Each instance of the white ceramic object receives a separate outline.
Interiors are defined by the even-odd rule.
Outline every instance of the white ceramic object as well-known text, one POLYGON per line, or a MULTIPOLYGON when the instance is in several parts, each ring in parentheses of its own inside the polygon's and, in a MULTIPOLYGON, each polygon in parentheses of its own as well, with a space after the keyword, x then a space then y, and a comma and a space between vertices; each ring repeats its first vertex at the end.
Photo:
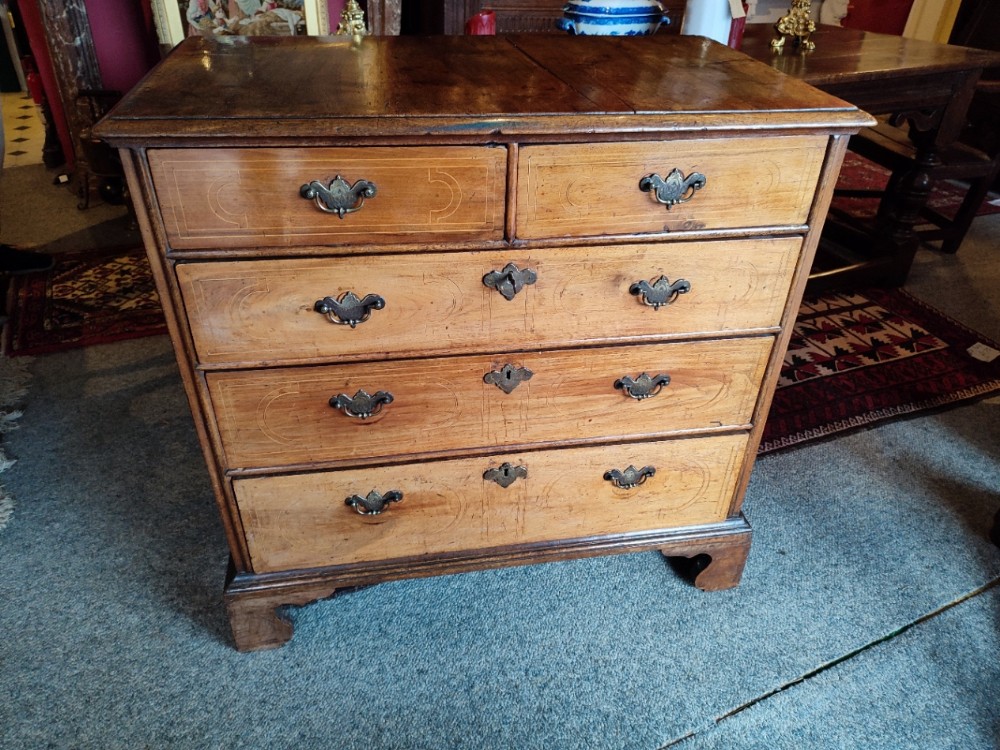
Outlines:
POLYGON ((557 27, 574 35, 605 35, 636 36, 653 34, 661 25, 670 23, 665 8, 656 0, 571 0, 563 6, 563 17, 557 21, 557 27))
POLYGON ((724 44, 728 43, 732 21, 732 13, 729 0, 687 0, 682 24, 680 30, 681 34, 689 35, 704 36, 724 44))

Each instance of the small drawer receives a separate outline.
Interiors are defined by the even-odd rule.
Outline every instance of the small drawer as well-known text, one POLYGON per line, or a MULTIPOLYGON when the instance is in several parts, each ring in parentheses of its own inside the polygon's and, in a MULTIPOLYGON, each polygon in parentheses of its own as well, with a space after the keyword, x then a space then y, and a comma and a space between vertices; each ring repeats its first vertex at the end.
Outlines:
POLYGON ((463 357, 337 366, 209 373, 207 379, 229 468, 261 468, 320 462, 331 463, 381 459, 395 455, 491 450, 503 446, 599 439, 634 439, 665 436, 691 430, 747 427, 774 338, 756 338, 516 354, 505 357, 463 357))
POLYGON ((516 234, 521 239, 589 236, 802 225, 806 223, 825 154, 826 138, 817 136, 790 136, 786 137, 526 146, 519 151, 516 234), (668 202, 677 196, 681 201, 669 206, 656 200, 655 177, 646 184, 643 179, 657 174, 664 185, 675 180, 678 190, 661 189, 661 196, 668 202))
POLYGON ((382 244, 428 240, 440 242, 502 239, 505 213, 506 148, 472 147, 259 148, 150 150, 149 161, 169 245, 177 249, 357 243, 382 244), (301 188, 315 181, 325 188, 355 188, 341 203, 334 201, 331 213, 320 209, 315 198, 302 197, 301 188), (363 197, 361 180, 373 186, 374 196, 363 197), (357 209, 341 216, 335 209, 343 204, 357 209))
POLYGON ((469 551, 490 548, 656 530, 720 522, 728 513, 747 443, 746 433, 732 435, 588 448, 566 449, 362 469, 240 479, 232 481, 254 572, 259 573, 469 551), (640 471, 650 467, 655 472, 631 489, 614 485, 628 483, 628 477, 606 478, 612 472, 625 472, 630 466, 640 471), (361 515, 346 500, 357 497, 357 508, 385 506, 378 515, 361 515))
POLYGON ((581 343, 622 343, 774 329, 779 325, 801 244, 800 238, 771 239, 442 254, 412 254, 348 258, 192 263, 179 264, 176 269, 200 363, 210 365, 247 366, 515 351, 539 347, 566 347, 581 343), (329 305, 350 293, 359 301, 353 313, 338 317, 329 305), (510 280, 516 274, 521 281, 518 289, 510 280))

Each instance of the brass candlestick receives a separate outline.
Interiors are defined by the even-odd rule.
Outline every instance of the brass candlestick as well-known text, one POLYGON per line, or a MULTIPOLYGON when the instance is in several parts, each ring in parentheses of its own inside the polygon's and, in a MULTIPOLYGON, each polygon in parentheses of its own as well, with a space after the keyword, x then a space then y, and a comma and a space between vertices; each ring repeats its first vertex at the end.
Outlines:
POLYGON ((336 31, 336 35, 350 35, 355 43, 360 43, 361 39, 368 34, 364 17, 364 12, 361 8, 356 0, 348 0, 341 15, 341 20, 336 31))
POLYGON ((811 51, 815 49, 815 43, 810 40, 810 36, 815 30, 815 22, 810 18, 811 8, 811 0, 792 0, 789 12, 778 20, 774 27, 778 36, 771 41, 771 48, 780 52, 784 47, 786 37, 791 37, 795 47, 805 51, 811 51))

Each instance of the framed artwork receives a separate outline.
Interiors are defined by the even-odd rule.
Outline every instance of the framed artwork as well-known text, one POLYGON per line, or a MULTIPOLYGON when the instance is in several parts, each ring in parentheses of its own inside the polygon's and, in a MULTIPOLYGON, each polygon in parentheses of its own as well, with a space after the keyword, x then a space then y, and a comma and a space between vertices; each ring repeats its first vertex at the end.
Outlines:
POLYGON ((330 33, 327 0, 152 0, 152 7, 160 43, 172 47, 188 36, 326 35, 330 33))

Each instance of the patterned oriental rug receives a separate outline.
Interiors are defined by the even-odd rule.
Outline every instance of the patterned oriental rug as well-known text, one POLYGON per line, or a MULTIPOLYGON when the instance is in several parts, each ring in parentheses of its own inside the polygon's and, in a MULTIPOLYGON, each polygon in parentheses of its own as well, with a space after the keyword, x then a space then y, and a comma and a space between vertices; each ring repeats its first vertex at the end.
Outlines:
MULTIPOLYGON (((761 453, 774 451, 890 419, 952 405, 1000 391, 1000 346, 899 290, 870 289, 850 294, 833 294, 803 301, 763 437, 761 453)), ((141 248, 127 251, 60 255, 52 272, 15 278, 10 336, 6 350, 13 355, 40 354, 166 332, 165 324, 148 265, 141 248)))
POLYGON ((164 333, 166 325, 145 254, 141 248, 118 248, 57 254, 55 267, 47 273, 13 277, 10 294, 11 313, 5 349, 10 355, 34 355, 164 333))
POLYGON ((803 301, 779 378, 759 452, 766 453, 895 418, 957 404, 1000 391, 1000 345, 967 328, 902 290, 870 289, 855 293, 829 294, 803 301))

